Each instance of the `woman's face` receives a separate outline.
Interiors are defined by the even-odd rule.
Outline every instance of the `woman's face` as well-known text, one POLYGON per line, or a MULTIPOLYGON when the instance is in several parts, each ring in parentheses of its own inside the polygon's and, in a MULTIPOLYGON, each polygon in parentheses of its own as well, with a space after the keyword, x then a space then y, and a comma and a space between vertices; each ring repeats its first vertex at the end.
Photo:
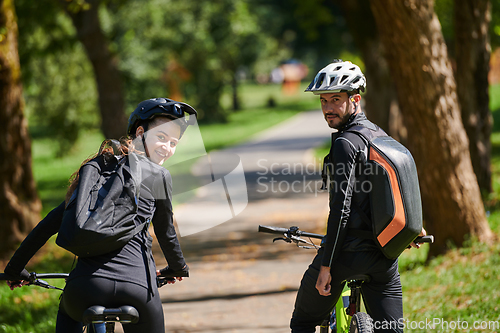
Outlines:
POLYGON ((136 132, 137 137, 145 135, 145 141, 149 157, 151 161, 159 165, 161 165, 174 154, 181 134, 181 128, 176 122, 164 117, 159 117, 154 119, 152 123, 149 126, 149 130, 145 133, 143 127, 139 126, 136 132))

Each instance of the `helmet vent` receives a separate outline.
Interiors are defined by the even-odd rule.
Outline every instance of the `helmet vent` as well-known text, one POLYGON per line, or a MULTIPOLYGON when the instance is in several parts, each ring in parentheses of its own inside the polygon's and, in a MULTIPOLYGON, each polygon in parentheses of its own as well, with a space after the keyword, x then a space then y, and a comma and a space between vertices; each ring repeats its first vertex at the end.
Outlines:
POLYGON ((366 84, 366 80, 364 75, 358 66, 348 61, 335 60, 334 62, 328 65, 319 71, 305 91, 313 92, 315 95, 319 95, 323 93, 334 92, 350 92, 350 91, 358 93, 359 90, 364 91, 366 84))
POLYGON ((325 77, 325 73, 321 73, 318 78, 317 81, 317 82, 315 86, 316 88, 320 87, 323 83, 325 77))

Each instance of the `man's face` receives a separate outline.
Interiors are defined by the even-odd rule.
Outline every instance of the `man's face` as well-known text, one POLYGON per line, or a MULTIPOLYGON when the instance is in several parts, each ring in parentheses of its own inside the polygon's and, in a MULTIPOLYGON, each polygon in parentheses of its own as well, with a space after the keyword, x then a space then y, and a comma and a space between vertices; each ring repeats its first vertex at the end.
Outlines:
POLYGON ((355 110, 353 103, 346 92, 341 92, 339 93, 330 93, 320 94, 320 98, 322 110, 324 115, 325 119, 330 127, 336 129, 340 129, 348 120, 351 115, 355 110))

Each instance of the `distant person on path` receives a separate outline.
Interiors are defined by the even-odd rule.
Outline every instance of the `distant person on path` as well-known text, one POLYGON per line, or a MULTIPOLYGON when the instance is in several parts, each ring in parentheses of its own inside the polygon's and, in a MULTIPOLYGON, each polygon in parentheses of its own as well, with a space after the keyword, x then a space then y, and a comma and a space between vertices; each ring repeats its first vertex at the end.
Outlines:
POLYGON ((314 333, 316 327, 327 317, 339 298, 343 289, 345 279, 356 274, 369 274, 372 281, 362 286, 362 292, 368 314, 373 318, 374 322, 386 322, 392 324, 392 329, 384 330, 376 330, 376 332, 402 332, 403 309, 402 292, 397 259, 392 260, 385 257, 373 240, 360 237, 347 230, 358 229, 371 231, 371 227, 361 219, 360 210, 370 217, 370 201, 368 192, 364 191, 361 184, 368 180, 363 163, 355 164, 359 160, 367 157, 367 145, 357 133, 344 132, 355 125, 374 126, 362 112, 360 91, 364 91, 366 87, 366 79, 359 67, 347 61, 336 60, 321 70, 306 90, 320 96, 321 107, 328 126, 338 131, 332 134, 332 143, 330 153, 324 161, 329 178, 330 208, 327 227, 327 234, 322 245, 312 263, 303 276, 296 300, 290 326, 293 333, 314 333))
MULTIPOLYGON (((128 130, 129 138, 122 140, 121 152, 122 158, 129 158, 128 154, 135 154, 140 165, 140 192, 134 224, 146 226, 122 247, 104 254, 90 257, 79 257, 75 268, 71 271, 62 295, 56 322, 56 332, 65 333, 82 332, 82 313, 89 307, 95 305, 114 307, 129 305, 137 309, 140 317, 138 323, 125 325, 123 330, 127 333, 165 332, 164 314, 155 276, 161 273, 170 273, 179 281, 188 275, 189 269, 185 262, 173 223, 171 174, 160 166, 174 154, 178 143, 188 125, 187 114, 194 118, 196 112, 191 106, 165 98, 156 98, 141 102, 129 118, 128 130), (147 229, 151 221, 153 225, 155 235, 169 266, 157 271, 151 250, 152 238, 147 229)), ((49 213, 30 233, 22 243, 5 268, 5 273, 14 277, 18 277, 19 281, 7 281, 11 289, 22 286, 29 278, 29 274, 25 267, 28 262, 50 237, 59 231, 67 203, 75 190, 79 178, 75 177, 68 190, 67 199, 49 213)), ((97 157, 109 160, 116 158, 112 148, 101 150, 97 157)))

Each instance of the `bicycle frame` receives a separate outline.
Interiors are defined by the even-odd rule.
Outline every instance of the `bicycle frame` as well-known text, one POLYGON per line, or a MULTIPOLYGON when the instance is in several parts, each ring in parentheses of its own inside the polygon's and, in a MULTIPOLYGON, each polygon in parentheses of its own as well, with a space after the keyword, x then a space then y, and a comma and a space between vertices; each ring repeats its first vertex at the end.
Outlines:
MULTIPOLYGON (((328 333, 330 328, 336 332, 348 332, 350 325, 351 317, 360 312, 361 302, 361 284, 369 282, 370 278, 368 275, 357 275, 351 277, 345 281, 349 290, 343 292, 330 315, 323 322, 320 326, 320 333, 328 333), (348 296, 349 301, 347 305, 344 304, 344 298, 348 296)), ((319 246, 313 243, 311 238, 324 240, 324 235, 317 234, 301 231, 298 227, 294 226, 287 229, 285 228, 266 226, 259 225, 258 231, 261 232, 283 235, 281 237, 275 238, 272 241, 282 240, 288 243, 295 243, 298 247, 318 250, 319 246), (310 240, 308 241, 300 237, 306 237, 310 240), (300 245, 302 244, 308 244, 308 246, 300 245)), ((417 237, 414 242, 417 243, 433 243, 434 239, 431 235, 429 236, 417 237)), ((371 320, 367 314, 360 313, 367 316, 371 320)))

